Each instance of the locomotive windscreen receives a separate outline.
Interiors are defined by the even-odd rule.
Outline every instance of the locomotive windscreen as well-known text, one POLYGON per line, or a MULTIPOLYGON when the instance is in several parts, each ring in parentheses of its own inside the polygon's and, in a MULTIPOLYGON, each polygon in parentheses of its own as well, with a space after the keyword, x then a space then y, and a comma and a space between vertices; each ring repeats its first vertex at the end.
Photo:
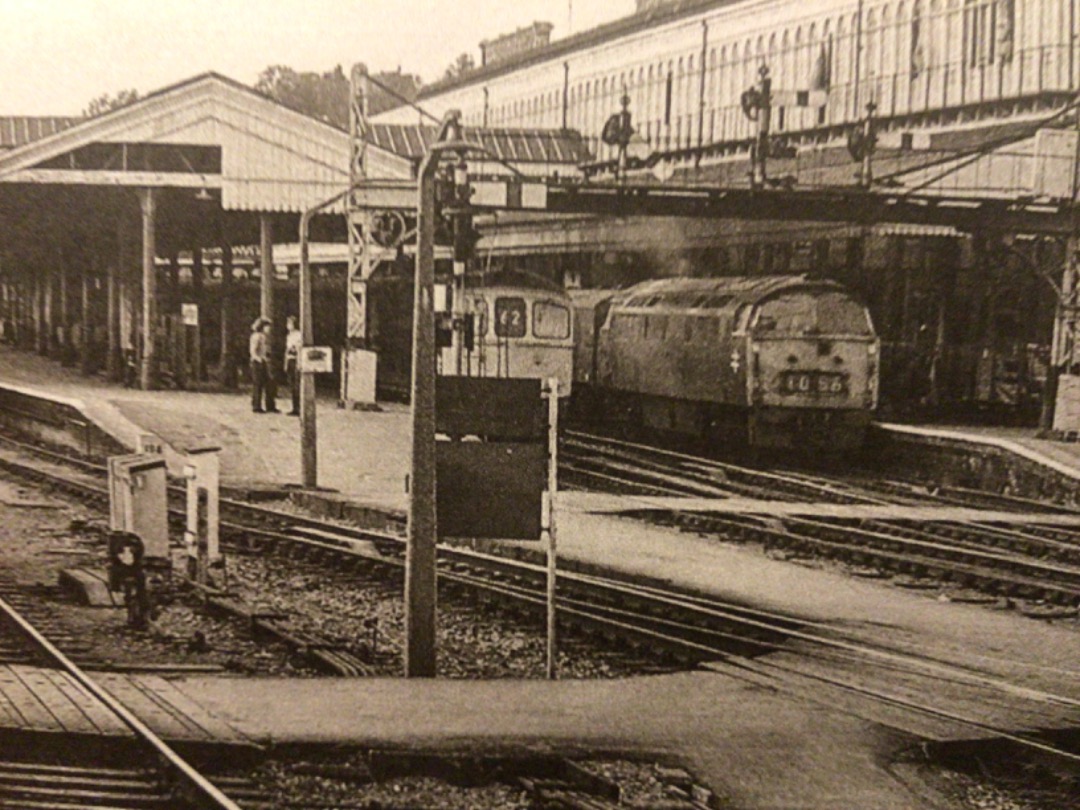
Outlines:
POLYGON ((533 305, 533 332, 535 337, 550 339, 564 339, 569 338, 571 333, 569 308, 558 303, 547 301, 536 301, 533 305))
POLYGON ((868 315, 864 307, 841 292, 830 292, 817 293, 801 292, 786 294, 768 301, 762 305, 755 329, 760 332, 774 332, 786 334, 839 334, 872 335, 872 330, 868 315))

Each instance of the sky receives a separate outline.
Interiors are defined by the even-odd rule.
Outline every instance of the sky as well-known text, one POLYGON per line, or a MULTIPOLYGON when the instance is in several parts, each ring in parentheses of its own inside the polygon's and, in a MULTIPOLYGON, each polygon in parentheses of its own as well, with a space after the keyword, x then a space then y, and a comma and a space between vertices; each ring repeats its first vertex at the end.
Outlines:
POLYGON ((435 81, 460 52, 470 52, 479 64, 479 42, 541 20, 554 24, 553 40, 632 13, 635 0, 0 0, 0 115, 78 115, 94 97, 133 88, 143 94, 212 69, 245 84, 254 84, 260 72, 269 65, 285 65, 301 71, 322 71, 363 61, 373 70, 398 69, 419 74, 424 81, 435 81))

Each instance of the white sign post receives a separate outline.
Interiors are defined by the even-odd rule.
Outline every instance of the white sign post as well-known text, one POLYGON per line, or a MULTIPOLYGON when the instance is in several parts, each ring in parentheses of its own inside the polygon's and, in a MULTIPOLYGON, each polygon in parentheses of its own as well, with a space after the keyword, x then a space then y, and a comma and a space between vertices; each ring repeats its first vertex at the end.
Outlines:
POLYGON ((557 621, 556 604, 557 538, 555 512, 555 498, 558 480, 557 473, 559 383, 557 378, 550 378, 547 386, 549 429, 549 463, 546 505, 546 529, 548 540, 547 579, 547 678, 553 680, 557 678, 557 621))
POLYGON ((333 371, 333 351, 330 347, 314 346, 302 346, 299 355, 299 370, 303 373, 329 373, 333 371))

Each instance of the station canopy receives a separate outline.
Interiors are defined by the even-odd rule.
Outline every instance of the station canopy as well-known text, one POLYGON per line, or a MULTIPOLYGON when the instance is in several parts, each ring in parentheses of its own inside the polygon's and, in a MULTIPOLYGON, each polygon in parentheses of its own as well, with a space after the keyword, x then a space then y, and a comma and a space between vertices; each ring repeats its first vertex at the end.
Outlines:
MULTIPOLYGON (((464 126, 461 133, 462 139, 484 149, 495 160, 486 160, 476 155, 469 155, 470 172, 474 174, 505 174, 505 168, 498 163, 504 161, 523 174, 534 177, 575 176, 580 175, 580 167, 590 162, 593 158, 584 139, 578 131, 566 129, 494 128, 476 128, 464 126)), ((379 152, 386 153, 405 159, 415 166, 421 161, 436 137, 437 128, 433 126, 375 123, 370 126, 368 136, 370 144, 379 152)), ((369 168, 369 176, 382 177, 375 168, 369 168)))
POLYGON ((217 190, 224 210, 297 213, 341 191, 348 182, 348 135, 340 129, 286 107, 230 79, 212 73, 199 76, 151 94, 128 105, 56 130, 0 154, 0 184, 181 188, 217 190))

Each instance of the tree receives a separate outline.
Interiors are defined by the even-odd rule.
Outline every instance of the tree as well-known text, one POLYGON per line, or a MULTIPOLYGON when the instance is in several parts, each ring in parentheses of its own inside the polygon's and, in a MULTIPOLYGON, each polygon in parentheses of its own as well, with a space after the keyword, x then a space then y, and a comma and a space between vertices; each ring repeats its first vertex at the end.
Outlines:
POLYGON ((293 109, 319 119, 343 129, 348 128, 349 104, 349 82, 340 65, 322 74, 314 72, 299 72, 287 66, 278 65, 268 67, 261 73, 255 86, 256 90, 293 109))
POLYGON ((141 96, 136 89, 132 88, 116 92, 115 96, 106 93, 90 101, 82 113, 88 117, 93 117, 127 105, 138 100, 141 96))
POLYGON ((442 80, 450 81, 462 78, 476 68, 473 56, 468 53, 461 53, 455 60, 446 70, 442 80))
MULTIPOLYGON (((314 72, 299 72, 286 66, 267 67, 260 75, 255 86, 256 90, 293 109, 312 116, 343 129, 347 129, 349 120, 349 80, 341 65, 321 74, 314 72)), ((398 106, 405 100, 414 101, 422 84, 417 75, 403 73, 399 67, 395 72, 385 71, 372 74, 373 83, 368 112, 373 115, 398 106)))
POLYGON ((404 103, 415 101, 422 86, 421 78, 417 75, 404 73, 399 66, 396 71, 382 71, 372 75, 373 83, 371 97, 369 101, 369 114, 373 116, 385 111, 399 106, 404 103), (378 85, 384 85, 386 89, 378 85))

